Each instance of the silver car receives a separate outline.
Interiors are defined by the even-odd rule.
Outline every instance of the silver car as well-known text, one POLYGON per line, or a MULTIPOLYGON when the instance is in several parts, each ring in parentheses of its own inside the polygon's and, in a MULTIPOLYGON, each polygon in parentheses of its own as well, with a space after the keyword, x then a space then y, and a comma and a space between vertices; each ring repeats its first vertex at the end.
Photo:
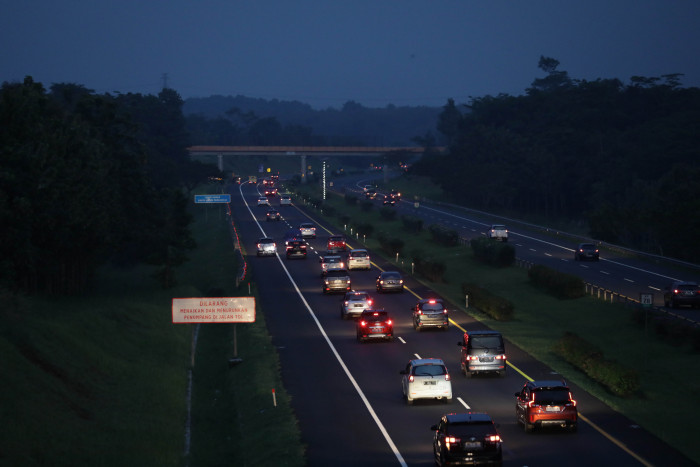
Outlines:
POLYGON ((347 260, 348 266, 348 270, 357 269, 364 269, 369 270, 371 267, 370 257, 368 252, 364 249, 352 249, 349 254, 347 260))
POLYGON ((351 291, 346 293, 341 302, 340 309, 340 316, 342 319, 355 318, 360 315, 364 311, 373 309, 373 300, 369 294, 369 293, 362 291, 351 291))
POLYGON ((312 223, 304 223, 300 224, 299 229, 301 233, 302 238, 316 238, 316 228, 314 224, 312 223))
POLYGON ((349 274, 346 269, 335 269, 327 272, 322 281, 322 290, 324 294, 336 292, 340 292, 344 293, 351 290, 351 280, 349 274))
POLYGON ((441 359, 434 358, 410 359, 405 369, 400 372, 402 376, 402 386, 403 394, 408 405, 412 405, 414 400, 419 399, 437 399, 449 403, 452 399, 452 388, 450 375, 444 363, 441 359))
POLYGON ((345 269, 346 265, 341 256, 337 255, 325 255, 320 257, 319 261, 321 264, 321 275, 324 276, 326 275, 328 271, 339 269, 345 269))
POLYGON ((258 240, 257 245, 257 256, 273 256, 277 254, 277 249, 275 241, 271 238, 263 237, 258 240))

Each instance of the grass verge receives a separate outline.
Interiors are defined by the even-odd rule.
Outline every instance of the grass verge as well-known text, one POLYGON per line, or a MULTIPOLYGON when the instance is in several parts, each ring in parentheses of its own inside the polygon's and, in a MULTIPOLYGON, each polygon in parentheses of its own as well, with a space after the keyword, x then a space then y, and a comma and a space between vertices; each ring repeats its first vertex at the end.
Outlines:
POLYGON ((257 323, 237 326, 238 345, 245 362, 229 370, 226 360, 231 356, 233 324, 214 324, 202 326, 194 373, 191 457, 184 457, 187 377, 190 366, 191 326, 171 323, 171 299, 175 297, 197 297, 216 292, 226 296, 247 295, 249 290, 235 291, 234 278, 238 267, 225 214, 217 207, 193 206, 193 234, 199 246, 177 273, 180 286, 163 291, 152 277, 153 267, 126 269, 103 268, 95 279, 91 292, 83 297, 54 298, 22 297, 0 292, 0 371, 4 376, 0 412, 3 422, 0 431, 0 465, 105 466, 143 465, 176 466, 190 465, 259 465, 269 459, 283 459, 282 465, 303 465, 303 455, 298 427, 280 379, 278 356, 267 335, 263 311, 257 310, 257 323), (277 407, 273 410, 269 388, 276 388, 277 407), (277 442, 268 443, 272 434, 277 442), (252 456, 256 451, 265 457, 252 456))

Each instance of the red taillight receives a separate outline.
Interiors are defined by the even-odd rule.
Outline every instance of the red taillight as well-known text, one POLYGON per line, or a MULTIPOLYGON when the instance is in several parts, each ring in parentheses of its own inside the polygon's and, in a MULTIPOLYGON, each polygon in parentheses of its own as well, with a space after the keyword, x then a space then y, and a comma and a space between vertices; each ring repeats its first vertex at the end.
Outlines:
POLYGON ((349 301, 345 301, 344 304, 346 306, 350 305, 349 304, 349 301))
POLYGON ((386 325, 392 325, 392 321, 391 320, 387 320, 386 323, 386 325))
POLYGON ((368 306, 370 306, 374 303, 373 302, 372 300, 368 300, 367 302, 368 306))
POLYGON ((505 360, 507 359, 505 354, 501 355, 499 355, 495 356, 495 359, 498 360, 505 360))
POLYGON ((414 377, 413 375, 409 375, 408 381, 410 382, 414 382, 414 377))
POLYGON ((262 245, 261 244, 257 244, 257 248, 261 248, 262 245))
POLYGON ((437 302, 433 299, 432 299, 427 303, 434 304, 437 302))
POLYGON ((361 327, 365 327, 367 324, 367 322, 363 320, 363 321, 360 322, 360 325, 361 327))
POLYGON ((445 438, 446 447, 449 449, 451 444, 459 444, 461 441, 461 439, 453 436, 449 436, 445 438))
POLYGON ((486 437, 486 441, 489 442, 495 443, 497 442, 501 442, 501 437, 498 435, 490 435, 486 437))
POLYGON ((445 373, 445 379, 446 381, 450 381, 451 379, 450 375, 449 374, 448 372, 446 375, 445 373))

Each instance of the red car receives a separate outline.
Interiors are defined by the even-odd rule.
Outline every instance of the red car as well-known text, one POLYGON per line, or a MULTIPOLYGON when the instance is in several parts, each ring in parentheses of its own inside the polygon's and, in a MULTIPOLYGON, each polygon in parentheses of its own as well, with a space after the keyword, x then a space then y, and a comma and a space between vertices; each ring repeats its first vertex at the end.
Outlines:
POLYGON ((357 341, 364 342, 369 339, 381 339, 393 341, 393 322, 390 318, 385 310, 364 310, 359 316, 356 327, 357 331, 357 341))
POLYGON ((550 380, 528 381, 520 391, 515 393, 516 401, 516 416, 517 422, 523 424, 525 432, 531 432, 537 427, 554 426, 567 429, 572 432, 577 431, 577 402, 573 399, 570 389, 564 381, 550 380))
POLYGON ((343 235, 333 235, 329 237, 327 245, 327 250, 330 252, 338 252, 347 250, 346 239, 343 235))

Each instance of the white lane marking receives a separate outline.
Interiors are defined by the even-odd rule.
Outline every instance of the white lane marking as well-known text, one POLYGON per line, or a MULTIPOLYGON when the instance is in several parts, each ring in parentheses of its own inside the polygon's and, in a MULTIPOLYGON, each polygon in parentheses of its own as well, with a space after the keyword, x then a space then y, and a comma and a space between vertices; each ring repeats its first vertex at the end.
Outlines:
POLYGON ((418 359, 421 359, 420 355, 416 353, 416 354, 413 355, 418 359))
MULTIPOLYGON (((390 448, 399 462, 401 466, 407 467, 407 464, 367 398, 357 382, 346 365, 315 314, 298 287, 279 255, 277 255, 277 259, 282 267, 291 283, 296 291, 329 347, 366 407, 371 416, 379 428, 390 448)), ((243 201, 250 213, 254 221, 258 226, 261 232, 264 234, 263 229, 253 214, 251 209, 242 193, 242 189, 243 183, 239 187, 239 191, 243 201)))
POLYGON ((545 257, 546 256, 552 257, 553 255, 549 253, 545 253, 545 257))
POLYGON ((635 281, 631 279, 627 278, 624 278, 624 280, 630 282, 630 283, 634 283, 635 281))
POLYGON ((406 342, 402 337, 398 336, 398 339, 404 344, 406 344, 406 342))
POLYGON ((457 397, 457 399, 466 409, 471 410, 471 408, 461 397, 457 397))
POLYGON ((605 275, 610 275, 610 273, 606 271, 602 270, 599 272, 605 275))

